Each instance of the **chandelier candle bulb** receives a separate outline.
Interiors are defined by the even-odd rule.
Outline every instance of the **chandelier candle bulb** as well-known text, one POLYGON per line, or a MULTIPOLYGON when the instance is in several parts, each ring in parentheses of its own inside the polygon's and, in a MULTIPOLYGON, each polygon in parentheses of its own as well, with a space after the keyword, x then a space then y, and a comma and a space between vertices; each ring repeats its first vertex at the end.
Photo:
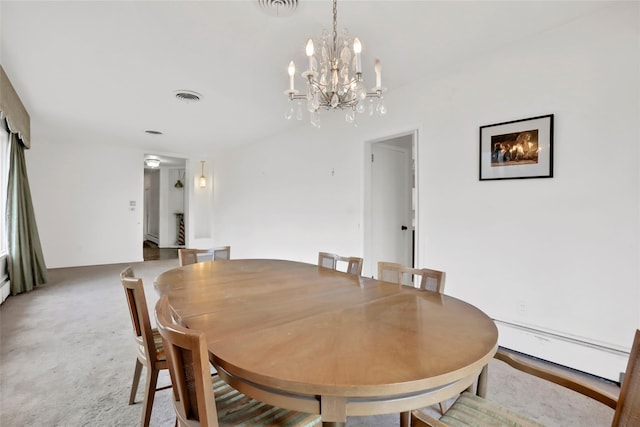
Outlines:
POLYGON ((362 47, 360 42, 357 36, 354 40, 353 45, 353 49, 355 53, 356 61, 356 73, 361 73, 361 53, 362 47))
POLYGON ((313 71, 313 61, 314 47, 312 39, 309 39, 306 45, 306 55, 308 56, 309 60, 309 67, 308 69, 310 72, 313 71))
POLYGON ((376 58, 374 67, 376 76, 376 90, 381 90, 382 86, 381 85, 381 63, 379 59, 377 59, 376 58))
POLYGON ((294 92, 294 83, 295 69, 295 65, 293 61, 291 61, 288 68, 288 72, 290 80, 290 91, 293 92, 294 92))

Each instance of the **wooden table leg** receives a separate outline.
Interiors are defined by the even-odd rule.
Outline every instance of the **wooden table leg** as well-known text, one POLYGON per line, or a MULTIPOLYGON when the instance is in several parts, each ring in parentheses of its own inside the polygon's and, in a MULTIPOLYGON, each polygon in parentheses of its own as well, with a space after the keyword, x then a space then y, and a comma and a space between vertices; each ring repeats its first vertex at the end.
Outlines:
POLYGON ((404 412, 400 413, 400 427, 409 427, 410 419, 410 412, 404 412))
POLYGON ((323 427, 346 427, 346 398, 341 396, 321 396, 321 416, 323 420, 333 420, 331 421, 323 421, 323 427))
POLYGON ((476 394, 480 397, 481 397, 485 398, 487 393, 487 387, 488 369, 488 365, 485 365, 482 370, 478 378, 477 392, 476 394))

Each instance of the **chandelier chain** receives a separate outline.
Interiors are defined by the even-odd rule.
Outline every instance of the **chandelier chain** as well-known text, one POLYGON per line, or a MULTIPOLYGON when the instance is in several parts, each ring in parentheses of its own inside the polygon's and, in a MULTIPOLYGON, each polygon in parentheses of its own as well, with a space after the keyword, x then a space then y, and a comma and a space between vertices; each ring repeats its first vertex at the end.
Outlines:
POLYGON ((333 39, 333 57, 337 57, 337 0, 333 0, 333 35, 332 33, 333 39))

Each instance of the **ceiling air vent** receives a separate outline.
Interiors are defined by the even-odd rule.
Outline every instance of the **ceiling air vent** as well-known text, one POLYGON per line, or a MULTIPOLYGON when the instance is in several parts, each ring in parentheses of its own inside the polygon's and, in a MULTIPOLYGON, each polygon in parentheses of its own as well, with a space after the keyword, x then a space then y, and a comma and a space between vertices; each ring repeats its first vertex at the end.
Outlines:
POLYGON ((291 15, 296 9, 298 4, 298 0, 257 0, 260 8, 268 14, 273 16, 282 17, 291 15))
POLYGON ((199 102, 202 97, 202 95, 196 92, 192 91, 181 90, 175 92, 175 97, 180 100, 188 103, 195 102, 199 102))

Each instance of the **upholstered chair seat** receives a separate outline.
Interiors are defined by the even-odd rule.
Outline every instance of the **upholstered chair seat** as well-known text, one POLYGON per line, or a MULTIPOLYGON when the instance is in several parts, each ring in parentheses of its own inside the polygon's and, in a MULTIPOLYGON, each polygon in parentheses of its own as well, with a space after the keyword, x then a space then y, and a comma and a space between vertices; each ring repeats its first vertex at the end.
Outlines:
POLYGON ((221 378, 216 375, 212 379, 219 427, 233 427, 242 425, 251 426, 303 427, 310 427, 319 425, 319 416, 275 407, 255 400, 241 393, 225 383, 221 378))
POLYGON ((543 425, 520 415, 469 392, 464 392, 439 420, 449 426, 454 427, 489 426, 507 426, 530 427, 539 427, 543 425))

